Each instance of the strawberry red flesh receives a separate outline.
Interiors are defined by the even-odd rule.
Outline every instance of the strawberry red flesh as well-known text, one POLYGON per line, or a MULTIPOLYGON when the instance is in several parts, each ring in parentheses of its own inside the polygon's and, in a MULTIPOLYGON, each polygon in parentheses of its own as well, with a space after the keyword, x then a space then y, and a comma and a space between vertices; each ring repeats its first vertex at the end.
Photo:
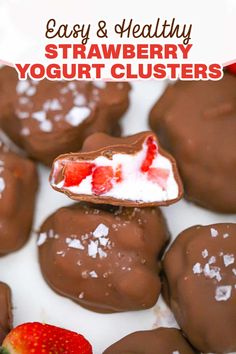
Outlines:
POLYGON ((31 354, 29 353, 40 354, 44 353, 57 354, 61 353, 66 354, 92 354, 92 348, 89 342, 81 335, 71 331, 50 325, 34 322, 36 323, 28 323, 20 325, 11 331, 7 336, 4 341, 1 349, 3 353, 16 354, 31 354))
POLYGON ((153 182, 158 184, 163 190, 166 190, 167 186, 167 182, 170 172, 169 170, 162 168, 150 168, 148 172, 148 179, 153 182))
POLYGON ((158 150, 157 145, 153 137, 151 136, 150 135, 147 139, 146 143, 147 147, 147 150, 145 159, 142 164, 141 169, 142 172, 147 172, 151 166, 153 161, 157 155, 158 154, 158 150))
POLYGON ((101 195, 111 190, 113 186, 112 183, 113 177, 114 179, 114 174, 113 170, 111 166, 99 166, 94 169, 92 177, 92 190, 95 195, 101 195))
POLYGON ((96 166, 92 163, 86 162, 70 162, 68 163, 67 163, 64 169, 64 187, 78 186, 86 177, 92 174, 93 168, 96 166))
POLYGON ((233 74, 235 74, 236 76, 236 63, 234 63, 232 64, 227 66, 226 69, 227 70, 233 74))

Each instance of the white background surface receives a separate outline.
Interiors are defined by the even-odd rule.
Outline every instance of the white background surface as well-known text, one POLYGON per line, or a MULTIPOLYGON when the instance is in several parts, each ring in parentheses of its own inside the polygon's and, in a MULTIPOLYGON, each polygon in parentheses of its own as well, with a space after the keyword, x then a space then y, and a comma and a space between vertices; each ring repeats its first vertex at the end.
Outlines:
MULTIPOLYGON (((36 235, 32 234, 30 241, 22 250, 0 259, 0 279, 8 283, 12 287, 14 310, 14 325, 29 321, 39 321, 46 322, 74 330, 86 336, 91 342, 94 347, 94 354, 100 354, 110 344, 131 332, 143 329, 150 329, 157 324, 168 324, 170 319, 166 315, 166 310, 161 305, 161 311, 158 305, 149 310, 107 315, 97 314, 84 309, 71 301, 58 295, 51 290, 43 279, 39 267, 37 256, 36 235)), ((131 95, 131 106, 123 120, 124 130, 126 134, 134 133, 148 128, 147 121, 147 115, 151 107, 162 91, 167 82, 135 82, 131 95)), ((220 215, 204 210, 184 201, 180 201, 173 206, 162 208, 166 218, 173 237, 187 227, 197 224, 206 224, 220 222, 236 222, 236 215, 220 215)), ((40 166, 40 190, 37 203, 34 229, 38 228, 45 218, 59 207, 71 204, 70 200, 64 196, 52 190, 48 182, 49 170, 44 167, 40 166)), ((24 201, 21 206, 24 207, 24 201)))

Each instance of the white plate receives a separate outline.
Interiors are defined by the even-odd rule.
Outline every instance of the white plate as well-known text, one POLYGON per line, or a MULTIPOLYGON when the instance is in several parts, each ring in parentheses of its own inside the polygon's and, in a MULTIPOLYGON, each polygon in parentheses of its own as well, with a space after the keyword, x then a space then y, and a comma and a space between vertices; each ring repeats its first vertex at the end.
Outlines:
MULTIPOLYGON (((94 348, 94 354, 101 354, 104 349, 117 340, 131 332, 138 330, 150 329, 157 325, 164 324, 169 325, 173 322, 169 312, 160 301, 155 307, 149 310, 116 314, 97 314, 84 309, 71 301, 58 295, 51 290, 43 279, 39 267, 37 256, 36 235, 32 234, 30 241, 22 250, 0 259, 0 279, 8 283, 12 287, 14 310, 14 325, 29 321, 35 321, 46 322, 73 330, 83 334, 90 340, 94 348)), ((163 90, 166 82, 136 82, 132 84, 133 88, 131 95, 131 105, 123 121, 124 133, 129 134, 148 129, 147 119, 150 109, 163 90)), ((162 208, 167 219, 170 230, 174 238, 181 231, 190 226, 197 224, 205 224, 221 222, 236 222, 236 215, 221 215, 204 210, 184 201, 180 201, 173 206, 162 208)), ((48 182, 49 170, 42 166, 39 166, 41 184, 36 207, 34 230, 39 227, 46 217, 60 207, 71 204, 70 200, 63 195, 52 190, 48 182)), ((22 208, 25 203, 22 199, 22 208)))

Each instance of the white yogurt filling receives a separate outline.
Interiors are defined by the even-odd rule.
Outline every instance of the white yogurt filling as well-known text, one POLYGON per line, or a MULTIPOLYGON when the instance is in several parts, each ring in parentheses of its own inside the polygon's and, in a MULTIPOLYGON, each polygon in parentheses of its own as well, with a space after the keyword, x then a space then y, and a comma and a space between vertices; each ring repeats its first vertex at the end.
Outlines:
MULTIPOLYGON (((141 167, 146 155, 147 147, 143 144, 143 149, 135 154, 131 155, 118 153, 113 155, 111 160, 103 156, 100 156, 93 160, 86 161, 84 160, 77 160, 76 162, 91 162, 97 166, 111 166, 115 172, 120 164, 122 167, 122 181, 117 183, 115 181, 112 189, 100 196, 105 197, 110 197, 118 199, 134 201, 151 202, 160 202, 172 200, 177 198, 179 194, 178 184, 175 178, 170 160, 159 153, 155 159, 154 159, 151 167, 166 169, 170 172, 166 182, 166 189, 163 189, 159 184, 148 179, 147 174, 141 171, 141 167)), ((67 190, 74 194, 94 195, 92 188, 92 175, 89 175, 77 186, 64 187, 64 180, 57 184, 52 181, 53 184, 58 188, 67 190)), ((56 161, 54 168, 55 173, 60 167, 60 162, 56 161)), ((64 163, 71 162, 70 160, 63 160, 64 163)))

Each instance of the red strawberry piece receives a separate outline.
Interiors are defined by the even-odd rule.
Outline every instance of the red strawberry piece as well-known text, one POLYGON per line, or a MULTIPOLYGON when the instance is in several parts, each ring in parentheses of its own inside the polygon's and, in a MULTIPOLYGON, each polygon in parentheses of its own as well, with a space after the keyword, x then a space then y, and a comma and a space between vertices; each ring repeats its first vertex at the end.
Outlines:
POLYGON ((167 180, 169 176, 170 172, 169 170, 162 168, 150 168, 148 172, 148 179, 153 182, 159 184, 162 188, 162 189, 166 190, 167 184, 167 180))
POLYGON ((147 172, 151 166, 154 159, 157 155, 158 151, 157 145, 153 137, 151 136, 149 137, 148 137, 146 142, 147 146, 147 151, 145 159, 142 164, 141 169, 142 172, 147 172))
POLYGON ((122 182, 122 166, 123 165, 119 164, 116 169, 115 174, 115 179, 117 183, 122 182))
POLYGON ((65 180, 64 183, 64 187, 76 186, 80 184, 84 178, 85 179, 88 176, 92 174, 92 171, 95 166, 93 163, 85 162, 78 162, 80 163, 74 162, 70 162, 65 166, 64 171, 64 176, 65 180))
POLYGON ((94 194, 99 195, 103 194, 111 190, 113 186, 112 183, 112 179, 114 178, 114 174, 113 170, 111 166, 99 166, 94 169, 92 177, 92 190, 94 194))
POLYGON ((236 76, 236 63, 233 63, 233 64, 226 66, 226 70, 227 70, 233 74, 235 74, 236 76))
POLYGON ((5 339, 0 350, 0 353, 9 354, 43 354, 41 353, 50 354, 57 354, 61 353, 66 354, 92 354, 92 347, 88 341, 81 335, 74 332, 51 325, 34 322, 35 323, 26 323, 19 326, 12 330, 5 339))

